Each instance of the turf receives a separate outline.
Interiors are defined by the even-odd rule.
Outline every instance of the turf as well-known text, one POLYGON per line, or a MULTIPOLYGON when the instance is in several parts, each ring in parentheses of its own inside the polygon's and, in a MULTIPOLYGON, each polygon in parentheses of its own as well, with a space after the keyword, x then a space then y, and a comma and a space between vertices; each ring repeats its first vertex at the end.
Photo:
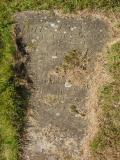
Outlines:
POLYGON ((12 4, 14 9, 20 10, 33 9, 33 8, 36 9, 55 9, 57 8, 62 9, 67 12, 75 11, 76 10, 81 9, 79 10, 88 8, 93 9, 111 9, 116 10, 120 8, 120 1, 118 0, 67 0, 69 1, 63 0, 25 0, 21 1, 13 0, 13 4, 12 4))
POLYGON ((106 85, 102 88, 100 97, 99 102, 99 106, 100 106, 102 111, 98 118, 99 118, 99 131, 96 135, 91 145, 93 156, 94 154, 95 160, 97 156, 97 160, 107 160, 111 159, 112 160, 116 160, 120 159, 120 114, 120 42, 118 42, 111 47, 108 52, 107 58, 108 63, 107 66, 106 66, 114 80, 112 83, 106 85))
MULTIPOLYGON (((70 12, 78 10, 87 8, 91 9, 98 9, 107 10, 109 9, 114 11, 115 10, 120 11, 120 0, 67 0, 69 1, 63 0, 7 0, 1 0, 0 3, 0 160, 15 160, 19 159, 20 155, 20 131, 24 124, 24 120, 25 110, 20 106, 23 106, 25 99, 19 95, 14 81, 15 73, 13 70, 14 62, 13 58, 16 51, 14 47, 15 45, 12 36, 12 25, 14 22, 11 16, 16 12, 26 10, 30 10, 35 9, 33 10, 50 9, 62 9, 66 12, 70 12)), ((114 75, 115 79, 115 84, 110 84, 110 86, 106 86, 103 90, 102 95, 103 100, 105 104, 109 102, 110 97, 114 94, 116 95, 112 101, 116 104, 116 100, 118 96, 118 89, 117 85, 118 81, 119 81, 117 77, 118 71, 113 72, 115 71, 118 65, 116 62, 113 67, 112 62, 114 55, 110 60, 110 72, 114 75), (107 101, 104 97, 108 97, 107 101)), ((98 153, 100 146, 105 148, 105 144, 109 141, 100 133, 99 139, 104 137, 100 144, 97 138, 94 142, 92 146, 94 153, 98 153)), ((117 147, 115 143, 117 143, 118 135, 117 137, 118 127, 114 130, 110 128, 110 132, 114 139, 112 143, 117 147)), ((105 118, 105 123, 111 116, 111 106, 109 109, 105 107, 103 110, 108 110, 108 118, 105 118)), ((119 108, 115 108, 113 116, 111 120, 110 127, 112 122, 113 118, 118 116, 117 112, 119 108)), ((108 133, 109 125, 108 123, 106 130, 102 132, 108 133)), ((107 112, 104 113, 106 117, 107 112)), ((103 130, 104 129, 104 125, 102 125, 103 130)), ((120 46, 117 47, 120 48, 120 46)), ((102 152, 102 150, 99 151, 102 152)))

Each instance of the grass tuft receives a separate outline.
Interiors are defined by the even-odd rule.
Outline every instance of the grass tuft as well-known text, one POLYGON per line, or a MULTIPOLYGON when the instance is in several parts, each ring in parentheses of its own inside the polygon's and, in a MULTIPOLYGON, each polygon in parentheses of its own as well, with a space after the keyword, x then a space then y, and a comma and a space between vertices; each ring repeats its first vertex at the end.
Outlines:
POLYGON ((91 145, 92 151, 95 159, 100 160, 107 160, 111 159, 112 160, 116 160, 120 159, 120 114, 120 41, 112 46, 108 52, 108 61, 107 68, 108 68, 110 73, 114 80, 113 82, 104 86, 101 92, 100 98, 99 101, 99 105, 101 108, 102 112, 100 116, 99 117, 99 123, 100 121, 99 127, 99 131, 95 137, 91 145))

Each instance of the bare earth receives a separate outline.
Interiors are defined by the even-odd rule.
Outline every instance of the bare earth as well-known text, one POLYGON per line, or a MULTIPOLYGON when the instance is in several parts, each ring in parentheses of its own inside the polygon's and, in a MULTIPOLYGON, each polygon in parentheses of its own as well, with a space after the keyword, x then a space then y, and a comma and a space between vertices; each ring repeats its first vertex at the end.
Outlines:
POLYGON ((18 35, 16 36, 23 38, 24 43, 26 43, 26 51, 30 54, 30 59, 26 65, 29 76, 33 82, 33 85, 31 89, 31 95, 29 101, 28 119, 26 129, 28 139, 24 148, 24 152, 25 160, 86 160, 83 156, 83 141, 87 135, 87 131, 89 127, 90 123, 88 116, 89 110, 88 102, 90 90, 92 84, 91 81, 96 75, 95 68, 97 59, 111 37, 111 29, 108 22, 101 18, 99 18, 93 15, 65 17, 51 12, 24 12, 16 15, 18 35), (73 50, 78 52, 80 60, 80 64, 77 67, 65 69, 63 68, 65 56, 70 54, 73 50), (84 63, 81 59, 84 58, 84 63))

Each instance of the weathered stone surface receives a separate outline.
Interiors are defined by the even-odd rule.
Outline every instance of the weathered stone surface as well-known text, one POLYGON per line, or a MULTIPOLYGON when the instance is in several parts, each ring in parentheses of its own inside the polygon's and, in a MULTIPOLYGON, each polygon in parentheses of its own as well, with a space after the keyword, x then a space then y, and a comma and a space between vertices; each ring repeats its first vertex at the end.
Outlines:
POLYGON ((30 60, 27 64, 27 69, 30 76, 33 82, 33 89, 31 89, 31 96, 29 102, 28 121, 26 131, 27 129, 28 142, 25 146, 25 160, 81 160, 82 150, 81 144, 82 140, 86 135, 86 131, 89 123, 86 117, 87 113, 86 103, 87 99, 87 95, 89 88, 89 80, 92 73, 94 69, 94 65, 96 58, 100 53, 107 42, 110 36, 110 29, 107 23, 103 20, 92 15, 84 16, 65 17, 48 12, 24 12, 16 15, 17 27, 19 30, 19 35, 23 36, 23 41, 27 44, 26 49, 30 55, 30 60), (86 69, 82 69, 78 66, 71 70, 63 71, 57 72, 56 68, 63 66, 64 62, 65 55, 68 55, 72 50, 77 50, 81 57, 86 54, 88 59, 86 65, 86 69))

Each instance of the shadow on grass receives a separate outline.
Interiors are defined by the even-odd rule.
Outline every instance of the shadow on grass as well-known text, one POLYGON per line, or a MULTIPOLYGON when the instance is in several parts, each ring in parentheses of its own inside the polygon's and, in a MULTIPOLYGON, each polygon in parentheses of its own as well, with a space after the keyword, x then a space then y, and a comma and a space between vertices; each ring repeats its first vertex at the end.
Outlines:
POLYGON ((26 48, 26 44, 23 39, 20 33, 21 33, 20 27, 16 25, 15 28, 15 36, 16 34, 15 40, 17 49, 16 53, 14 57, 15 61, 14 72, 15 72, 15 76, 14 81, 17 94, 17 97, 16 97, 18 105, 17 116, 18 114, 18 120, 20 125, 19 127, 17 126, 20 137, 20 144, 21 142, 20 152, 23 153, 23 147, 25 143, 25 138, 24 138, 26 134, 25 130, 26 126, 26 117, 27 111, 29 107, 28 102, 31 95, 30 90, 32 86, 32 81, 28 74, 26 67, 27 63, 29 60, 29 55, 26 51, 25 46, 26 48))

